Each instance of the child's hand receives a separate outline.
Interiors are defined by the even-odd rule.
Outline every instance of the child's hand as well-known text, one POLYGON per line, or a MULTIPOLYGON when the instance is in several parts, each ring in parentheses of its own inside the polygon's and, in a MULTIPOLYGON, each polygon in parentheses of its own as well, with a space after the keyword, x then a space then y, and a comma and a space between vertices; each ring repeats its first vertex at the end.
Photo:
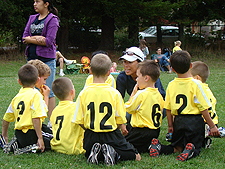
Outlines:
POLYGON ((209 134, 209 135, 214 136, 220 136, 220 133, 217 127, 215 126, 211 128, 209 134))
POLYGON ((127 125, 123 124, 121 125, 121 129, 123 136, 126 136, 128 133, 128 129, 127 131, 126 126, 127 125))
POLYGON ((137 93, 138 89, 138 84, 136 84, 133 89, 131 96, 132 97, 137 93))
POLYGON ((42 138, 39 138, 37 144, 38 145, 40 150, 42 151, 40 152, 44 152, 45 148, 45 146, 42 138))
POLYGON ((40 89, 41 94, 44 96, 49 96, 50 90, 50 88, 48 86, 44 85, 42 85, 40 89))

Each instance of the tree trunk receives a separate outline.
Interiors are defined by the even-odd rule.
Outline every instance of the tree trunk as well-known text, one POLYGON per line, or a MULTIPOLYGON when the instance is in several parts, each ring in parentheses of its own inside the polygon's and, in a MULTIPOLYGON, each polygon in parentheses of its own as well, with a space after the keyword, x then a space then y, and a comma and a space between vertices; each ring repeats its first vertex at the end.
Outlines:
POLYGON ((62 52, 64 54, 68 53, 68 44, 69 36, 69 32, 68 19, 65 24, 64 22, 62 26, 61 25, 58 31, 57 42, 58 47, 59 45, 60 52, 62 52))
POLYGON ((184 40, 184 25, 183 24, 179 24, 179 39, 182 43, 184 40))
POLYGON ((128 36, 128 40, 129 38, 133 44, 131 45, 134 46, 138 46, 139 42, 138 36, 139 34, 139 20, 138 16, 134 15, 136 16, 131 16, 129 19, 128 34, 129 32, 128 36))
POLYGON ((157 24, 157 46, 162 47, 162 38, 161 25, 159 24, 157 24))
POLYGON ((101 41, 98 49, 101 50, 113 50, 114 48, 114 18, 107 16, 102 16, 102 24, 101 41))

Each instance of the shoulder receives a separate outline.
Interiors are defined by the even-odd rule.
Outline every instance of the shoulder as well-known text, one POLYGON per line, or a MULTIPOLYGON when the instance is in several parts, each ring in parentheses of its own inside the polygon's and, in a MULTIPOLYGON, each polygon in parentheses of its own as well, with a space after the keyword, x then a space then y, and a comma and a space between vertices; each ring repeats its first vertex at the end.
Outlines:
POLYGON ((116 81, 119 81, 117 80, 122 81, 126 81, 128 76, 126 75, 125 71, 124 71, 120 73, 117 77, 116 81))
POLYGON ((55 14, 50 13, 46 19, 46 22, 50 22, 59 24, 59 20, 58 16, 54 15, 55 14))

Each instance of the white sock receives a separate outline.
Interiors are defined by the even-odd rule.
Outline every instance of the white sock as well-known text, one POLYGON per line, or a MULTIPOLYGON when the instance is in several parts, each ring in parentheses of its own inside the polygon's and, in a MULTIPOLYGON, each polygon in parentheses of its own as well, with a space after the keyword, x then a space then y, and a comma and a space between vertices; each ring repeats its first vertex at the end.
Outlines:
POLYGON ((60 69, 60 74, 64 73, 63 72, 63 69, 60 69))

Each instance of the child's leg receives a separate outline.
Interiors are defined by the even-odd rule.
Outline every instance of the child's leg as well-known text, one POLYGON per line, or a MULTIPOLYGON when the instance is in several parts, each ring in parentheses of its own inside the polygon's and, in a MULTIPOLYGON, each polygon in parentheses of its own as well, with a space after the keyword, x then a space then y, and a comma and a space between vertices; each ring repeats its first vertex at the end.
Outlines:
POLYGON ((35 130, 31 130, 31 129, 26 132, 28 133, 23 133, 22 130, 15 130, 15 135, 17 139, 19 149, 20 148, 21 148, 31 145, 36 144, 38 139, 36 134, 35 130))

